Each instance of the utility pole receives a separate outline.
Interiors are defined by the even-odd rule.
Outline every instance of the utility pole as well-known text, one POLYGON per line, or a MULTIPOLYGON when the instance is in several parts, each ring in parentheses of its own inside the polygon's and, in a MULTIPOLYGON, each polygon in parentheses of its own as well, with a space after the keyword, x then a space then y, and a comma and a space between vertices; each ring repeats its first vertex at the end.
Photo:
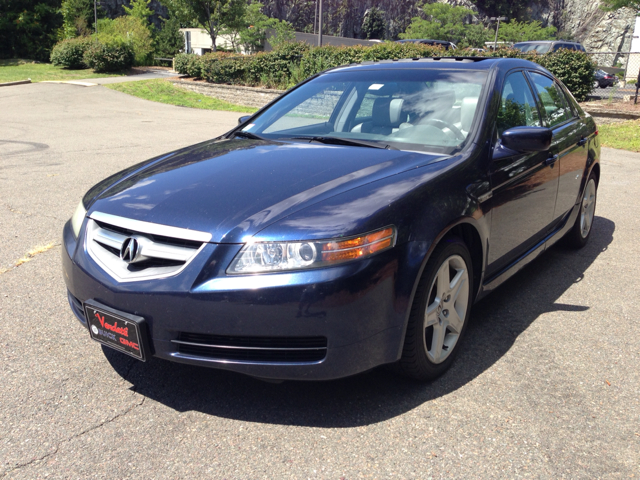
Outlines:
POLYGON ((316 34, 317 21, 318 5, 318 0, 315 1, 314 16, 313 33, 316 34))
POLYGON ((501 17, 490 17, 489 20, 492 21, 497 21, 496 31, 494 43, 494 50, 498 49, 497 48, 497 43, 500 21, 504 21, 508 18, 503 16, 501 17))
POLYGON ((319 23, 318 40, 318 46, 322 46, 322 37, 323 25, 322 4, 322 0, 319 0, 319 18, 318 25, 319 23))

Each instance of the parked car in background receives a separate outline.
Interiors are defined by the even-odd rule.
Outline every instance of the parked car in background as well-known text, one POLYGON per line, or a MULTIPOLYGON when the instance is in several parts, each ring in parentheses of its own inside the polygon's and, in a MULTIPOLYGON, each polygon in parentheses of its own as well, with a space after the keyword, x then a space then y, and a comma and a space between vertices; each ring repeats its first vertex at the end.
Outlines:
POLYGON ((435 46, 442 46, 447 50, 451 49, 455 50, 457 47, 453 42, 440 40, 422 39, 405 39, 401 40, 397 40, 396 43, 417 43, 430 45, 435 46))
POLYGON ((615 85, 619 80, 617 76, 606 72, 598 68, 595 73, 594 88, 599 87, 603 89, 615 85))
POLYGON ((143 361, 152 356, 176 362, 230 370, 257 377, 273 379, 326 380, 356 374, 384 364, 394 364, 404 375, 426 381, 446 372, 460 348, 474 302, 484 297, 560 239, 577 248, 586 245, 592 231, 600 169, 600 144, 595 123, 551 72, 523 59, 453 57, 410 59, 337 67, 311 77, 220 137, 156 157, 107 178, 90 189, 63 230, 62 261, 70 308, 93 340, 143 361))
POLYGON ((513 45, 513 47, 523 52, 536 52, 542 54, 556 51, 562 49, 567 49, 585 52, 584 48, 580 43, 558 40, 553 41, 536 41, 520 42, 513 45))

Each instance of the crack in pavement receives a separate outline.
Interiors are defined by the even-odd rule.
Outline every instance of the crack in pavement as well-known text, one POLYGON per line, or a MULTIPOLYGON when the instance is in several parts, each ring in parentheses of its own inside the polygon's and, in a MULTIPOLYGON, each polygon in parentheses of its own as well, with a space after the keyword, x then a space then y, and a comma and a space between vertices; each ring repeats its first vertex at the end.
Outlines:
MULTIPOLYGON (((141 396, 141 401, 131 406, 123 412, 116 415, 111 418, 104 421, 66 439, 61 441, 56 445, 54 450, 42 456, 21 464, 19 464, 2 474, 3 479, 13 472, 44 460, 57 454, 61 447, 66 443, 68 443, 104 426, 113 422, 118 419, 127 415, 136 408, 141 407, 144 403, 147 397, 141 396)), ((132 393, 136 394, 135 389, 132 393)))
POLYGON ((30 261, 37 256, 50 250, 62 244, 58 243, 50 242, 47 245, 35 247, 27 252, 11 266, 7 268, 0 267, 0 275, 1 275, 20 266, 21 265, 30 261))
MULTIPOLYGON (((146 397, 141 395, 141 401, 131 406, 123 412, 114 416, 113 417, 68 438, 59 442, 55 447, 54 450, 42 456, 21 464, 19 464, 2 474, 2 478, 6 477, 11 473, 15 471, 44 460, 57 454, 63 444, 68 443, 88 433, 104 426, 116 420, 125 416, 135 409, 142 406, 145 403, 146 397)), ((124 381, 128 381, 128 377, 131 371, 139 362, 133 359, 126 372, 122 377, 124 381)), ((135 397, 137 393, 134 386, 132 390, 135 397)))

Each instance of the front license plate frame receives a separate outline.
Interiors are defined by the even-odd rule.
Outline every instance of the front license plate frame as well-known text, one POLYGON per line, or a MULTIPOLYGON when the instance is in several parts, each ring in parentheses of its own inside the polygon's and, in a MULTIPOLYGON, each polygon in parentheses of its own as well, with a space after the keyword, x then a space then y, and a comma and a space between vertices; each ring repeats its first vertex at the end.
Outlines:
POLYGON ((89 300, 84 303, 85 316, 90 336, 93 340, 106 346, 144 362, 147 360, 147 355, 150 350, 148 340, 146 319, 139 316, 113 309, 94 300, 89 300))

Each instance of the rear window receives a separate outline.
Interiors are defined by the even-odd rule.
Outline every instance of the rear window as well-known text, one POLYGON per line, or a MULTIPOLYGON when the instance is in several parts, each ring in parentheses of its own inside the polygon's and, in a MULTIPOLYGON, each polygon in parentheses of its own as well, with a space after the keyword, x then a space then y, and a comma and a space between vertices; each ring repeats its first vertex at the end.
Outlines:
POLYGON ((536 43, 530 42, 532 43, 519 43, 514 45, 514 48, 516 48, 523 52, 536 52, 541 54, 549 52, 552 43, 536 43))

